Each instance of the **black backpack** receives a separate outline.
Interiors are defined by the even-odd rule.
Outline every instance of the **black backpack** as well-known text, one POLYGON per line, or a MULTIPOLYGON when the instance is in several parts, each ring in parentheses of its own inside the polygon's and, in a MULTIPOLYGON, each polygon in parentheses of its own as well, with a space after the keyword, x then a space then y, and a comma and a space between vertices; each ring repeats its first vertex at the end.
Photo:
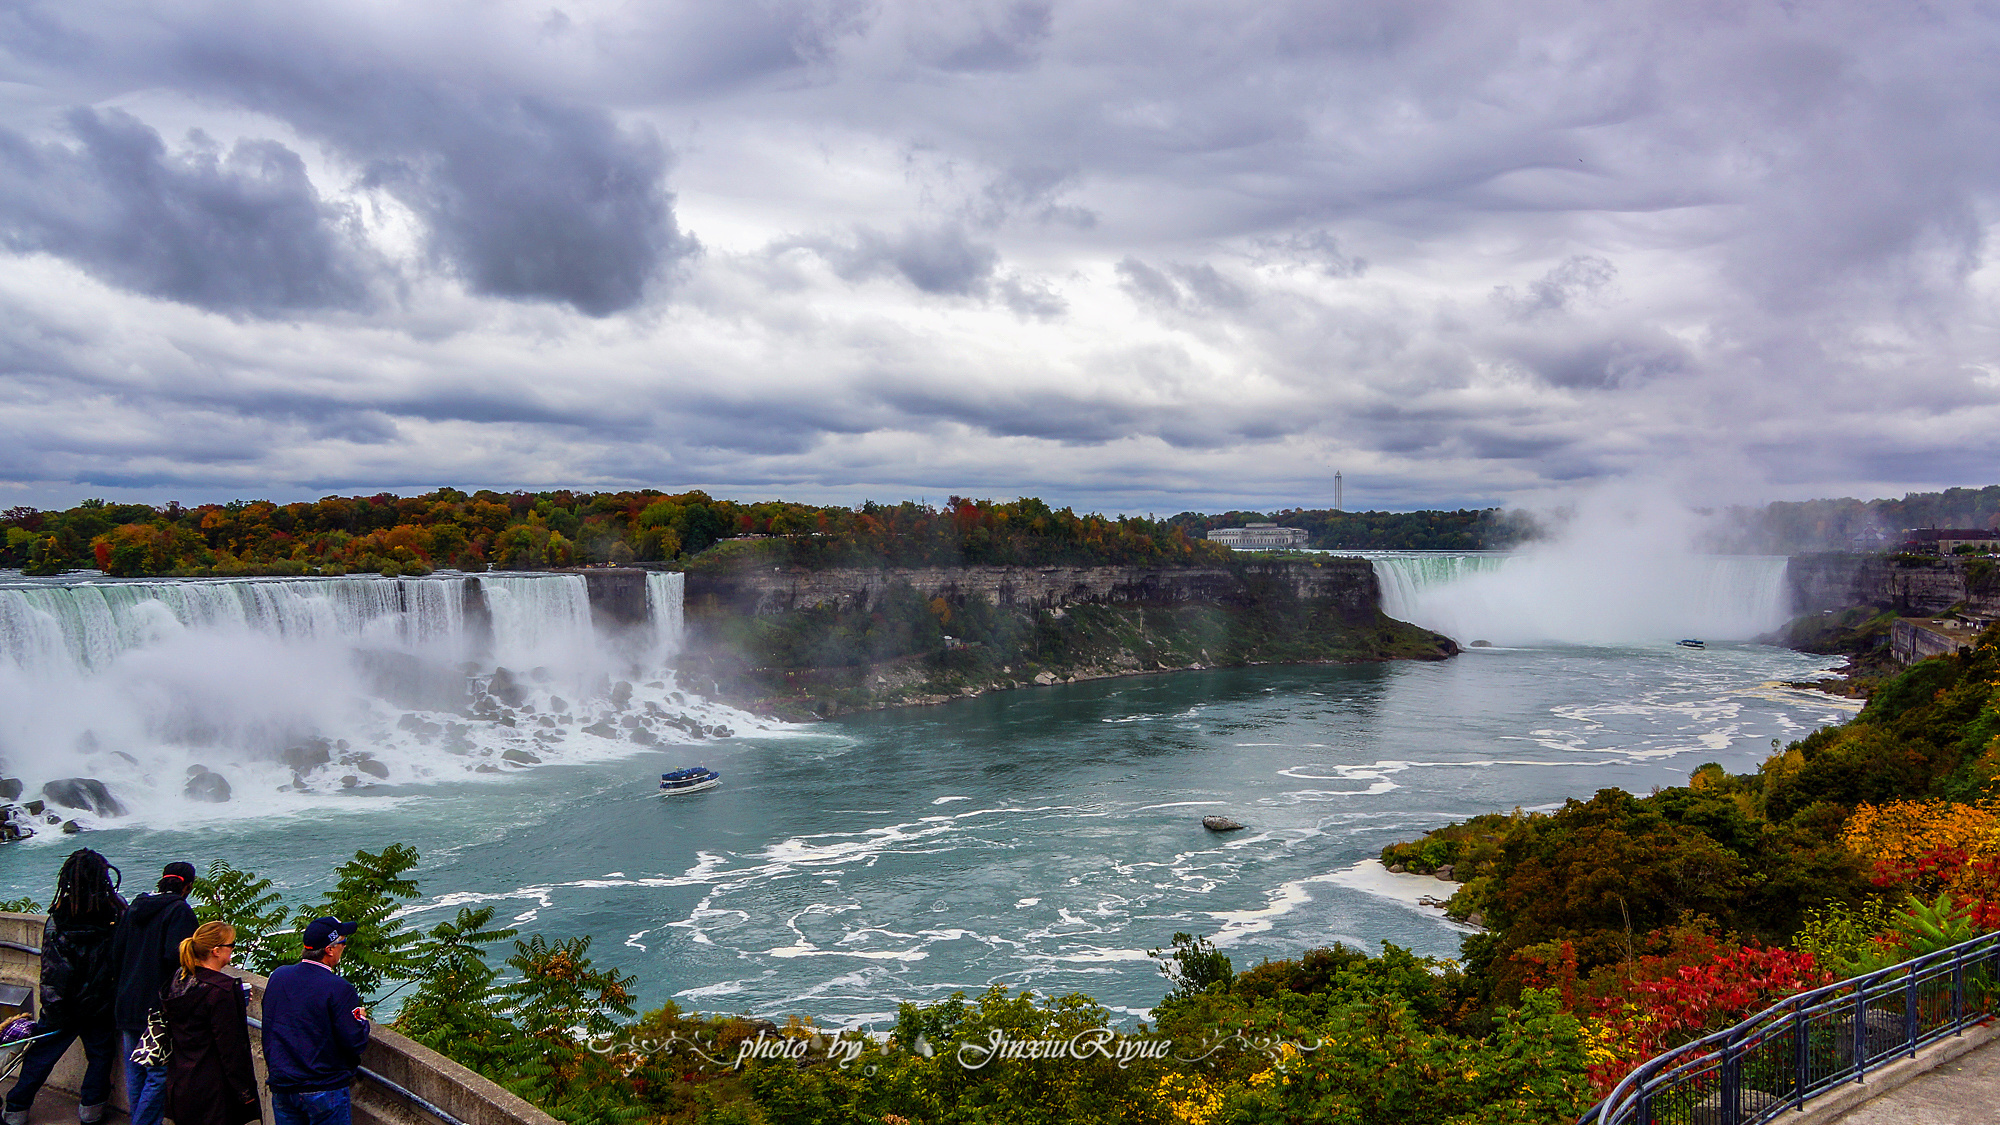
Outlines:
POLYGON ((81 1030, 110 1024, 119 970, 112 956, 114 925, 107 923, 72 923, 60 926, 53 916, 45 924, 42 948, 42 967, 38 1025, 41 1030, 81 1030))

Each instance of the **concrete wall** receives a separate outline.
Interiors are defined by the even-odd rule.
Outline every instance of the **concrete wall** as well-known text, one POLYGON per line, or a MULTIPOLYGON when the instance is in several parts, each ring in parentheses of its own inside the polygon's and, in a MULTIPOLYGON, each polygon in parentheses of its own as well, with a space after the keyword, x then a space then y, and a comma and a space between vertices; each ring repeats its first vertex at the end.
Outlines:
POLYGON ((1893 623, 1891 631, 1891 647, 1894 658, 1905 665, 1939 655, 1953 655, 1962 647, 1971 644, 1978 634, 1977 630, 1947 621, 1931 621, 1900 618, 1893 623))
MULTIPOLYGON (((378 1024, 362 1057, 362 1066, 401 1086, 469 1125, 561 1125, 553 1117, 464 1067, 378 1024)), ((381 1084, 363 1077, 352 1090, 355 1125, 439 1125, 439 1119, 381 1084)), ((0 913, 0 939, 38 947, 41 942, 42 916, 0 913)), ((34 984, 39 978, 39 957, 0 948, 0 981, 34 984)), ((84 1059, 80 1044, 71 1048, 44 1088, 74 1097, 81 1081, 84 1059)), ((264 977, 231 970, 231 974, 251 983, 250 1017, 261 1021, 264 977)), ((259 1035, 253 1027, 251 1041, 260 1085, 266 1077, 259 1035)), ((122 1111, 125 1107, 121 1068, 119 1080, 114 1082, 113 1104, 122 1111)), ((269 1090, 263 1090, 266 1125, 271 1124, 269 1090)))

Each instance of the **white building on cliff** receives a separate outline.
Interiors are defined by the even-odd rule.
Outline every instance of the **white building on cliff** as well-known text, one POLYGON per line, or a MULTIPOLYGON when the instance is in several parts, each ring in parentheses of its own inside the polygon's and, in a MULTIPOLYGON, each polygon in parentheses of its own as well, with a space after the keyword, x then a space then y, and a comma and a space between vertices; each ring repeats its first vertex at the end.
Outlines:
POLYGON ((1278 526, 1274 523, 1252 523, 1240 528, 1219 529, 1207 532, 1207 539, 1235 549, 1285 549, 1303 547, 1309 539, 1309 533, 1304 529, 1278 526))

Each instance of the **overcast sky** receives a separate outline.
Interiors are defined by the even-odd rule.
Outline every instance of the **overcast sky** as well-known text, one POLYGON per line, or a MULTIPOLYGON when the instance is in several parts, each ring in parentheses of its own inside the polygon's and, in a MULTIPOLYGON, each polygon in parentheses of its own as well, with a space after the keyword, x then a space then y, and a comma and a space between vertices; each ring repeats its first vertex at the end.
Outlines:
POLYGON ((1329 505, 1338 468, 1352 509, 1536 503, 1597 480, 1656 478, 1704 502, 1901 492, 2000 481, 2000 273, 1988 235, 2000 211, 2000 15, 1990 3, 1237 2, 717 0, 602 3, 7 0, 0 12, 0 505, 63 506, 90 494, 162 502, 457 487, 658 487, 826 501, 1036 494, 1105 511, 1329 505))

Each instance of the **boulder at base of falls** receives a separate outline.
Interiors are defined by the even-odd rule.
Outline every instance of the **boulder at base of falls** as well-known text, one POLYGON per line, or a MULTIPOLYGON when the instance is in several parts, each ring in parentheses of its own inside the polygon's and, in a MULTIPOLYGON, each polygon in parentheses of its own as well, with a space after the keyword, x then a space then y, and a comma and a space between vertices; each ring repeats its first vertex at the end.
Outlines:
POLYGON ((278 759, 299 774, 307 774, 332 762, 333 745, 323 738, 309 738, 299 745, 287 748, 279 753, 278 759))
POLYGON ((526 689, 517 682, 509 669, 503 667, 497 668, 487 685, 487 691, 494 697, 511 706, 519 707, 526 697, 526 689))
POLYGON ((90 812, 99 816, 118 817, 127 815, 127 809, 111 795, 103 782, 93 778, 67 778, 48 782, 42 789, 43 796, 52 803, 66 808, 90 812))
POLYGON ((352 763, 353 768, 359 772, 372 776, 378 779, 387 779, 389 775, 389 769, 385 764, 374 758, 363 756, 355 759, 352 763))
POLYGON ((516 748, 511 748, 503 752, 500 756, 503 761, 513 764, 523 766, 538 764, 542 761, 540 757, 528 751, 516 748))
POLYGON ((1202 817, 1202 826, 1211 831, 1223 832, 1244 829, 1244 825, 1227 817, 1216 815, 1202 817))
POLYGON ((0 800, 11 801, 17 801, 25 790, 23 784, 18 778, 0 778, 0 800))
POLYGON ((184 788, 184 795, 191 800, 209 803, 222 803, 231 800, 232 788, 226 778, 202 766, 194 766, 189 768, 189 776, 184 788))

